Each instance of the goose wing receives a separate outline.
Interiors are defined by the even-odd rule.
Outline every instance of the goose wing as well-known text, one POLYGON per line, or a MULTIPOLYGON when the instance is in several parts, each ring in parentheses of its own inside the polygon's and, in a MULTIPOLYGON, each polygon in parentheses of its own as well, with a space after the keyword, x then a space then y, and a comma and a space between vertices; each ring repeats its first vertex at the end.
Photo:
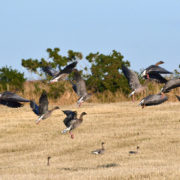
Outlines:
POLYGON ((170 72, 163 68, 159 66, 153 65, 152 65, 147 68, 146 69, 146 73, 151 74, 149 73, 154 73, 167 74, 172 74, 172 72, 170 72))
POLYGON ((50 76, 54 77, 55 76, 58 74, 58 71, 57 71, 50 66, 45 66, 47 67, 42 67, 42 70, 50 76))
POLYGON ((55 75, 51 81, 56 80, 56 81, 60 79, 66 79, 67 77, 73 70, 77 64, 77 62, 74 62, 70 64, 65 67, 65 68, 55 75))
POLYGON ((74 79, 76 82, 75 87, 74 85, 74 89, 77 91, 74 91, 78 94, 77 95, 81 97, 82 96, 86 96, 87 94, 86 85, 84 80, 81 76, 79 72, 76 70, 74 74, 74 79))
POLYGON ((167 82, 162 89, 161 92, 166 93, 170 91, 170 90, 175 88, 180 87, 180 78, 174 78, 176 79, 172 79, 168 81, 167 82))
POLYGON ((22 105, 24 104, 22 104, 18 102, 12 101, 8 101, 0 99, 0 104, 13 108, 16 108, 24 106, 22 105))
POLYGON ((30 101, 14 93, 7 91, 5 92, 4 92, 0 95, 0 99, 5 101, 14 102, 30 102, 30 101))
POLYGON ((31 101, 30 104, 30 106, 35 114, 38 115, 39 115, 39 106, 33 101, 31 101))
POLYGON ((67 128, 68 127, 70 126, 70 122, 75 119, 77 118, 77 112, 75 111, 66 110, 62 112, 65 114, 66 114, 67 117, 63 120, 65 121, 63 121, 67 128))
MULTIPOLYGON (((149 74, 150 81, 151 80, 152 80, 158 83, 166 83, 167 81, 167 79, 166 79, 158 73, 153 73, 149 74)), ((145 79, 148 79, 147 76, 144 76, 145 79)))
POLYGON ((162 103, 168 100, 168 97, 164 95, 163 97, 161 94, 157 94, 155 95, 150 95, 146 97, 141 100, 140 105, 150 106, 153 105, 157 105, 162 103))
POLYGON ((140 87, 141 85, 138 78, 137 74, 133 71, 129 69, 125 66, 123 64, 122 69, 122 71, 127 79, 128 81, 128 85, 129 83, 130 88, 134 90, 140 87))
POLYGON ((46 91, 43 91, 39 100, 39 115, 45 114, 48 110, 48 102, 49 104, 46 91))

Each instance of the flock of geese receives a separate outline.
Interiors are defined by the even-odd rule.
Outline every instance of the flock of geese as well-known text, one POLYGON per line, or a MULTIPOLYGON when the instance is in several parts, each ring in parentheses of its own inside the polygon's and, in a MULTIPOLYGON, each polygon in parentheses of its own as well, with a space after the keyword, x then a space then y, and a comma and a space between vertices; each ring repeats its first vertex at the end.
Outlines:
MULTIPOLYGON (((142 99, 139 104, 143 108, 146 106, 158 105, 168 100, 168 97, 164 94, 175 88, 180 87, 180 78, 175 78, 168 80, 160 74, 173 74, 158 65, 165 63, 163 61, 159 61, 154 65, 152 65, 146 68, 141 75, 145 79, 151 80, 160 83, 164 83, 164 86, 158 94, 149 95, 142 99)), ((41 120, 47 119, 51 115, 53 111, 61 109, 57 106, 50 110, 48 108, 48 103, 49 105, 47 94, 45 90, 43 90, 41 95, 39 99, 39 106, 33 100, 29 100, 22 97, 14 93, 7 91, 0 93, 0 104, 13 108, 17 108, 23 106, 22 102, 29 102, 33 112, 40 117, 36 121, 37 124, 39 124, 41 120)), ((91 94, 87 93, 85 81, 81 76, 79 71, 75 68, 78 62, 73 62, 65 67, 64 69, 58 72, 50 66, 43 67, 43 71, 53 78, 48 83, 54 83, 60 80, 67 80, 69 74, 73 72, 73 79, 69 81, 71 82, 74 91, 79 97, 77 101, 78 106, 80 107, 82 103, 90 98, 91 94)), ((67 116, 66 117, 63 122, 66 127, 61 133, 63 134, 69 132, 71 138, 73 139, 74 135, 72 134, 72 130, 78 127, 83 121, 83 116, 87 115, 87 112, 82 112, 78 119, 77 112, 78 111, 64 110, 63 109, 63 113, 67 116)), ((138 78, 137 74, 126 66, 122 65, 122 71, 127 79, 130 87, 132 91, 129 96, 132 96, 134 102, 135 95, 143 92, 147 89, 147 85, 141 85, 138 78)), ((104 146, 104 142, 101 143, 102 147, 92 152, 94 154, 103 154, 105 150, 104 146)), ((139 147, 137 147, 137 151, 131 151, 128 153, 133 154, 138 152, 139 147)), ((180 102, 180 96, 176 95, 177 98, 180 102)), ((50 158, 48 156, 48 164, 50 158)))

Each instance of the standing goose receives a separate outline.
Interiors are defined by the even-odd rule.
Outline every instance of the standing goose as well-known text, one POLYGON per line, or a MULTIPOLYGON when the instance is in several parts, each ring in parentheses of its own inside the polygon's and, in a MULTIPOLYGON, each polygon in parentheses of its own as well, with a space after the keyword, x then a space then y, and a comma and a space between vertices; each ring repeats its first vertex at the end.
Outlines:
POLYGON ((50 83, 53 83, 58 81, 59 80, 65 80, 73 70, 77 64, 77 62, 74 62, 66 66, 63 70, 59 71, 59 72, 54 69, 50 66, 47 66, 42 68, 44 72, 48 74, 48 75, 53 77, 50 81, 50 83))
POLYGON ((130 87, 133 91, 131 92, 129 96, 132 96, 133 98, 133 102, 134 100, 134 95, 142 92, 147 88, 146 86, 142 86, 139 81, 137 74, 133 71, 129 69, 125 66, 123 64, 122 69, 122 71, 127 79, 128 81, 128 83, 130 87))
POLYGON ((4 91, 6 92, 0 93, 0 104, 5 105, 9 107, 14 108, 22 107, 24 105, 19 102, 29 102, 31 101, 26 99, 22 97, 21 97, 18 95, 14 93, 8 91, 4 91))
POLYGON ((177 98, 180 102, 180 96, 176 95, 177 98))
POLYGON ((104 154, 105 150, 104 145, 106 143, 102 142, 101 144, 102 148, 100 149, 95 150, 90 153, 94 154, 104 154))
POLYGON ((38 124, 43 118, 43 120, 48 118, 52 113, 55 110, 60 108, 57 106, 50 110, 48 110, 48 101, 47 94, 45 90, 44 89, 39 100, 39 106, 33 101, 30 102, 30 106, 35 114, 41 117, 38 118, 38 120, 36 120, 36 124, 38 124))
POLYGON ((77 116, 77 112, 76 111, 72 111, 68 110, 69 111, 63 111, 65 115, 66 114, 67 117, 65 118, 63 122, 64 122, 64 123, 67 128, 62 131, 62 134, 66 133, 68 130, 70 134, 72 139, 74 138, 74 136, 71 132, 71 131, 79 126, 83 121, 83 116, 87 114, 86 112, 82 112, 78 120, 77 116))
POLYGON ((168 100, 168 97, 164 95, 163 97, 160 93, 155 95, 150 95, 142 99, 140 103, 138 104, 142 106, 143 109, 145 106, 149 106, 156 105, 160 104, 168 100))
POLYGON ((180 87, 180 78, 176 78, 172 79, 168 81, 167 82, 161 90, 161 93, 166 93, 170 92, 170 90, 175 88, 180 87))
POLYGON ((167 81, 163 76, 162 78, 161 74, 172 74, 172 72, 170 72, 163 68, 158 65, 165 63, 162 61, 157 62, 155 65, 152 65, 146 68, 141 75, 143 77, 146 79, 150 79, 154 80, 159 83, 166 83, 167 81))
POLYGON ((73 86, 73 89, 75 92, 79 97, 78 101, 77 102, 77 103, 79 106, 80 107, 82 103, 90 98, 91 94, 88 94, 86 89, 86 85, 84 79, 83 79, 78 71, 78 70, 75 69, 74 72, 74 79, 76 83, 75 84, 72 82, 71 82, 73 86))

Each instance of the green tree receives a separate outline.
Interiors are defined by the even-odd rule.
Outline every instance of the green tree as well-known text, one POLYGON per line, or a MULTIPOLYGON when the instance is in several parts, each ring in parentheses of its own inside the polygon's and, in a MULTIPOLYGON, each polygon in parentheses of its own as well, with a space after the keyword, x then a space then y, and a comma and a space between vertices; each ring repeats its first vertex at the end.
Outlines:
POLYGON ((122 65, 130 66, 130 61, 126 61, 122 60, 125 58, 121 55, 121 53, 114 50, 113 50, 111 54, 109 55, 99 54, 99 52, 95 53, 90 53, 86 58, 91 65, 91 69, 90 67, 91 74, 87 75, 87 84, 89 88, 93 91, 98 92, 102 92, 106 90, 110 90, 111 92, 115 92, 120 89, 124 92, 128 93, 129 89, 128 84, 126 79, 122 74, 120 70, 122 69, 122 65))
POLYGON ((79 52, 75 52, 71 50, 68 51, 68 55, 67 56, 63 56, 59 54, 60 50, 59 48, 55 48, 53 49, 49 48, 46 50, 48 54, 48 58, 47 59, 43 58, 39 59, 41 60, 29 58, 30 59, 22 59, 22 66, 28 70, 37 74, 41 76, 43 71, 42 72, 42 68, 49 65, 54 68, 60 70, 65 66, 67 65, 67 63, 77 59, 82 59, 82 54, 79 52))
POLYGON ((10 67, 5 66, 7 67, 2 67, 0 70, 0 88, 1 92, 3 90, 23 90, 23 85, 26 80, 24 77, 24 73, 21 73, 16 70, 17 69, 13 69, 10 67))

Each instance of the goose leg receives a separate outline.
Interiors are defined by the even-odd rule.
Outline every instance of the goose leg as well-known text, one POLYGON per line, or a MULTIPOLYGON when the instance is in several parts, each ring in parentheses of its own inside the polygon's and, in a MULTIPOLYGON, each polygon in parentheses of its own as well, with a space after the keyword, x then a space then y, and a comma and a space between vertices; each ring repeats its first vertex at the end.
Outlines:
POLYGON ((74 135, 70 132, 72 131, 69 131, 70 134, 72 139, 74 139, 74 135))
POLYGON ((37 123, 38 125, 44 116, 44 113, 43 115, 39 117, 36 121, 36 125, 37 123))

